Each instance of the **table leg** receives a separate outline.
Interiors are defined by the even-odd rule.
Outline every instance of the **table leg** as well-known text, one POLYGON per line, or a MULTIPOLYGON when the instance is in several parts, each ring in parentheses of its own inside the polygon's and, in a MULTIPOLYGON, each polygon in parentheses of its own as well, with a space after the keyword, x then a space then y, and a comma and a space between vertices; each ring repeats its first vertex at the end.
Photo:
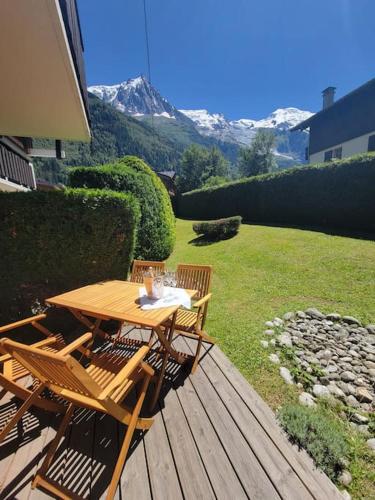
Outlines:
POLYGON ((150 412, 154 409, 159 397, 163 381, 168 360, 170 355, 180 363, 179 358, 180 358, 184 361, 186 360, 178 354, 171 346, 175 325, 177 314, 177 310, 173 316, 167 335, 166 336, 160 327, 155 328, 154 332, 155 331, 160 341, 164 348, 163 359, 159 375, 157 381, 156 386, 150 405, 150 412))

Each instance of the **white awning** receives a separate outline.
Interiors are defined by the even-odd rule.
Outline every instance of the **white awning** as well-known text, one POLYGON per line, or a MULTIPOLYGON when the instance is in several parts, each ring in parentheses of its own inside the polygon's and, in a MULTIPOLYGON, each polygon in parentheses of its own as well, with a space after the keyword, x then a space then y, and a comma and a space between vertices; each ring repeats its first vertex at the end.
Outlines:
POLYGON ((80 89, 58 0, 1 0, 0 5, 0 135, 27 137, 45 137, 58 139, 86 141, 90 141, 90 130, 80 89))

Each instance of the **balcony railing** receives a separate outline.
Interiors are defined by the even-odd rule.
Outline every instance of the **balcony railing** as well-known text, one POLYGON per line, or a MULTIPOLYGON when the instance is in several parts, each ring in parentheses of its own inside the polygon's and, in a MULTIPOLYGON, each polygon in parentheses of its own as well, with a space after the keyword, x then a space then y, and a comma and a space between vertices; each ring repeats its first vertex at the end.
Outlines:
POLYGON ((33 168, 26 155, 19 151, 17 147, 12 145, 11 141, 10 141, 5 138, 0 139, 0 177, 8 181, 25 187, 31 189, 36 189, 36 186, 33 168))

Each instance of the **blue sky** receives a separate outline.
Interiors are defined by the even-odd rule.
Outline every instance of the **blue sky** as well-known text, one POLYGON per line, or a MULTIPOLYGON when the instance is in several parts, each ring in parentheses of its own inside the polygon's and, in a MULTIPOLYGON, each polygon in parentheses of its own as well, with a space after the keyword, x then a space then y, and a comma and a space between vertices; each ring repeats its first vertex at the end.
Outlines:
MULTIPOLYGON (((229 119, 264 117, 278 107, 293 106, 313 111, 321 108, 321 90, 330 85, 336 86, 338 98, 375 76, 374 48, 375 44, 375 0, 147 0, 151 59, 151 81, 163 95, 179 108, 194 109, 205 108, 212 112, 223 112, 229 119)), ((147 74, 143 10, 143 0, 78 0, 84 39, 87 79, 89 84, 113 84, 141 74, 147 74)))

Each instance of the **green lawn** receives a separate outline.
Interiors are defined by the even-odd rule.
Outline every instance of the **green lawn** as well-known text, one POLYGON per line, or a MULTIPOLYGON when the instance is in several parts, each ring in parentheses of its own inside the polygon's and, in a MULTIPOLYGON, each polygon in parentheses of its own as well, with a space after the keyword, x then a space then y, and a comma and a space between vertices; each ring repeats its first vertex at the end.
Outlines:
MULTIPOLYGON (((209 310, 207 331, 218 340, 218 344, 265 400, 274 409, 286 402, 295 400, 297 393, 294 387, 286 386, 278 374, 278 369, 267 360, 268 353, 260 344, 265 321, 288 312, 315 306, 325 312, 336 312, 355 316, 366 323, 375 323, 375 242, 298 229, 246 225, 242 226, 238 235, 229 240, 199 246, 192 242, 196 236, 192 230, 192 221, 177 220, 177 240, 174 252, 167 263, 172 269, 178 262, 214 265, 213 297, 209 310)), ((364 491, 369 491, 366 486, 366 476, 360 466, 358 475, 363 478, 354 481, 352 492, 363 482, 364 491)))

